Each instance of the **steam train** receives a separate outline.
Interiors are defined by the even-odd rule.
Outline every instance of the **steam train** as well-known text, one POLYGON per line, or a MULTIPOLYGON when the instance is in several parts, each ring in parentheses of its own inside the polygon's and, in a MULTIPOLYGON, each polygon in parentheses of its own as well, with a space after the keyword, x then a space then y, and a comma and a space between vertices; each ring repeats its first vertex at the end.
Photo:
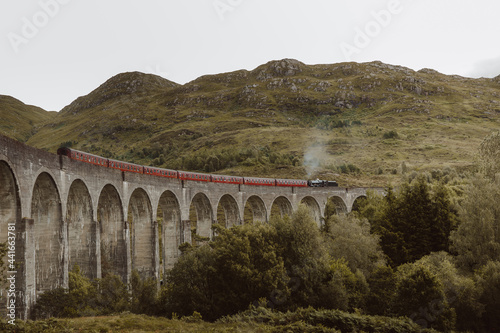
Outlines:
POLYGON ((194 181, 234 184, 262 186, 299 187, 311 187, 338 186, 336 182, 332 181, 316 180, 309 181, 305 180, 289 179, 278 179, 251 177, 243 177, 223 175, 216 175, 192 172, 181 171, 145 166, 106 158, 96 155, 64 147, 57 150, 57 154, 66 156, 71 159, 100 166, 127 172, 143 174, 160 177, 194 181))

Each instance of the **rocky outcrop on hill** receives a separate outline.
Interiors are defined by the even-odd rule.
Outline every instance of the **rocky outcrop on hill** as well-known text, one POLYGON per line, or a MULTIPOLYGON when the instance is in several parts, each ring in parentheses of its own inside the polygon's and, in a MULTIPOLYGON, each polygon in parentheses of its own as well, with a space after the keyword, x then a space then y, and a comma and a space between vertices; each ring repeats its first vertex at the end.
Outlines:
POLYGON ((87 95, 79 97, 73 102, 61 110, 61 113, 69 113, 76 114, 80 111, 98 106, 108 100, 121 96, 138 96, 158 93, 179 86, 178 84, 163 78, 159 76, 137 72, 128 72, 119 74, 111 78, 87 95))

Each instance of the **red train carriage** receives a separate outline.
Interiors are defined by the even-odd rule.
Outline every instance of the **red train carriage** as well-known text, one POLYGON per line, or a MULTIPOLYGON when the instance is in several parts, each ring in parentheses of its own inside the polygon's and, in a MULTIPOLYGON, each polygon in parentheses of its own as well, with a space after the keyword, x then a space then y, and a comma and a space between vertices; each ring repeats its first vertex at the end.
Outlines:
POLYGON ((276 186, 291 187, 306 187, 308 186, 308 182, 306 180, 290 179, 276 179, 276 186))
POLYGON ((197 173, 192 172, 178 171, 178 175, 179 179, 184 180, 201 181, 210 182, 211 180, 211 176, 207 174, 197 173))
POLYGON ((310 181, 294 179, 277 179, 250 177, 242 177, 222 175, 212 175, 200 173, 181 171, 143 166, 141 165, 114 160, 68 148, 59 148, 57 152, 60 155, 65 155, 72 159, 96 165, 107 167, 123 171, 177 179, 195 181, 212 182, 230 184, 239 184, 263 186, 297 187, 318 186, 339 186, 335 181, 319 181, 321 180, 310 181))
POLYGON ((64 148, 60 148, 56 151, 58 155, 63 155, 67 156, 72 159, 96 165, 108 167, 108 159, 100 156, 87 153, 65 147, 64 148))
POLYGON ((243 184, 243 177, 230 176, 222 175, 211 175, 212 179, 212 182, 218 183, 235 184, 243 184))
POLYGON ((263 178, 248 177, 244 177, 244 184, 247 185, 269 186, 276 186, 276 181, 275 179, 263 178))
POLYGON ((152 175, 157 176, 169 178, 178 178, 178 172, 175 170, 166 169, 149 167, 145 166, 144 169, 144 174, 152 175))
POLYGON ((137 173, 143 174, 143 169, 144 167, 140 165, 114 160, 109 159, 108 162, 108 167, 113 169, 117 169, 123 171, 137 173))

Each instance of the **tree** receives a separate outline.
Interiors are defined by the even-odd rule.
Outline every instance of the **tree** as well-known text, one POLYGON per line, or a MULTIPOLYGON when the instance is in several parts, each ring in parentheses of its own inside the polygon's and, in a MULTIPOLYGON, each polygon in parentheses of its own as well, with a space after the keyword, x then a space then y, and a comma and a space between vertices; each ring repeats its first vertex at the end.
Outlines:
POLYGON ((337 259, 344 258, 350 269, 354 272, 359 269, 366 277, 377 267, 385 265, 385 256, 379 245, 380 238, 378 235, 370 233, 370 223, 365 219, 358 219, 356 216, 334 215, 325 223, 325 231, 327 238, 327 246, 332 257, 337 259))
POLYGON ((441 283, 446 297, 446 301, 449 305, 455 311, 457 320, 456 325, 457 330, 462 331, 478 331, 481 326, 481 317, 484 310, 484 306, 480 301, 480 290, 472 277, 468 274, 464 275, 457 268, 455 264, 455 258, 448 253, 444 252, 436 252, 423 257, 415 263, 427 267, 438 279, 441 283))
POLYGON ((329 261, 328 252, 321 233, 308 208, 304 205, 300 205, 298 210, 292 215, 291 219, 287 217, 283 218, 275 218, 271 221, 271 225, 276 229, 277 240, 279 256, 283 258, 287 273, 291 280, 291 296, 286 303, 286 307, 309 306, 324 306, 328 298, 328 293, 323 282, 328 281, 329 277, 329 261))
POLYGON ((183 315, 189 315, 196 311, 209 320, 214 320, 222 316, 236 313, 245 309, 254 302, 264 297, 272 300, 276 303, 282 299, 287 299, 289 295, 287 283, 288 279, 282 257, 277 256, 276 231, 271 225, 258 224, 238 226, 228 229, 219 226, 216 231, 217 237, 207 245, 190 249, 180 258, 169 273, 167 279, 167 283, 162 292, 162 301, 165 307, 164 311, 168 315, 174 312, 183 315))
POLYGON ((456 231, 451 234, 452 250, 457 253, 457 260, 460 267, 472 272, 485 265, 490 261, 500 259, 500 204, 500 183, 491 181, 485 178, 478 176, 472 180, 470 185, 465 189, 465 197, 460 206, 460 223, 456 231))
POLYGON ((215 278, 214 265, 214 258, 211 247, 206 246, 202 246, 190 250, 184 253, 175 264, 168 274, 166 284, 162 290, 161 301, 165 315, 169 316, 173 313, 177 313, 183 315, 189 315, 196 311, 203 313, 210 313, 212 309, 211 304, 213 297, 213 290, 212 285, 215 278))
POLYGON ((284 259, 279 254, 276 229, 266 224, 236 226, 230 229, 219 228, 217 237, 211 245, 215 258, 215 270, 219 278, 215 287, 219 293, 220 299, 216 299, 214 303, 218 304, 216 311, 220 314, 231 314, 245 309, 260 298, 267 297, 275 306, 279 306, 283 301, 289 297, 288 278, 286 273, 284 259))
POLYGON ((481 318, 485 331, 490 332, 498 331, 500 324, 500 301, 499 297, 500 293, 500 261, 490 261, 477 272, 476 277, 478 286, 481 292, 480 300, 485 307, 485 311, 481 318))
POLYGON ((453 329, 455 322, 455 313, 449 306, 446 299, 443 286, 435 274, 432 273, 428 267, 419 263, 400 265, 397 274, 397 281, 395 289, 395 296, 392 308, 397 316, 407 316, 420 325, 425 328, 434 328, 438 330, 448 332, 453 329))
POLYGON ((382 212, 373 222, 373 229, 381 238, 381 245, 384 252, 389 257, 389 263, 394 267, 409 262, 415 261, 432 252, 443 251, 448 251, 449 244, 448 240, 450 232, 455 228, 455 214, 451 206, 448 194, 444 185, 437 186, 433 194, 424 176, 420 176, 411 183, 404 183, 398 193, 394 193, 390 188, 387 192, 382 207, 382 212))
POLYGON ((343 310, 344 311, 352 311, 365 308, 365 302, 369 289, 364 275, 358 270, 354 274, 349 268, 345 259, 341 258, 342 259, 331 260, 329 266, 329 279, 323 283, 325 284, 323 296, 324 298, 323 304, 318 307, 343 310))
POLYGON ((375 315, 383 315, 388 316, 391 312, 391 307, 395 294, 394 287, 396 283, 396 276, 394 270, 389 266, 379 266, 371 273, 368 279, 369 291, 366 301, 366 306, 369 313, 375 315))

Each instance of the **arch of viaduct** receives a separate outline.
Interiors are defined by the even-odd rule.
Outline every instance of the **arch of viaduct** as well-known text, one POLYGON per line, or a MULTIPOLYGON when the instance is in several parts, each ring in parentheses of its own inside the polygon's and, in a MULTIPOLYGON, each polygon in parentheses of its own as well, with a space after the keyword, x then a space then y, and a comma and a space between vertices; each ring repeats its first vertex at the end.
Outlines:
MULTIPOLYGON (((178 248, 180 244, 191 241, 192 227, 199 236, 212 237, 212 223, 223 223, 227 227, 242 224, 245 210, 251 211, 254 220, 268 221, 272 210, 283 214, 291 214, 302 203, 310 207, 317 222, 321 224, 327 201, 332 199, 339 211, 350 212, 356 199, 366 195, 366 188, 300 188, 256 186, 183 181, 140 174, 126 173, 73 160, 30 147, 9 138, 0 136, 0 242, 11 241, 9 231, 15 233, 15 273, 6 273, 15 276, 17 317, 26 318, 39 293, 55 288, 68 286, 68 273, 76 264, 88 278, 100 278, 109 272, 120 276, 125 283, 129 283, 132 270, 137 270, 141 276, 159 278, 165 270, 171 268, 180 254, 178 248)), ((1 289, 3 298, 0 313, 6 309, 6 286, 1 289)))

